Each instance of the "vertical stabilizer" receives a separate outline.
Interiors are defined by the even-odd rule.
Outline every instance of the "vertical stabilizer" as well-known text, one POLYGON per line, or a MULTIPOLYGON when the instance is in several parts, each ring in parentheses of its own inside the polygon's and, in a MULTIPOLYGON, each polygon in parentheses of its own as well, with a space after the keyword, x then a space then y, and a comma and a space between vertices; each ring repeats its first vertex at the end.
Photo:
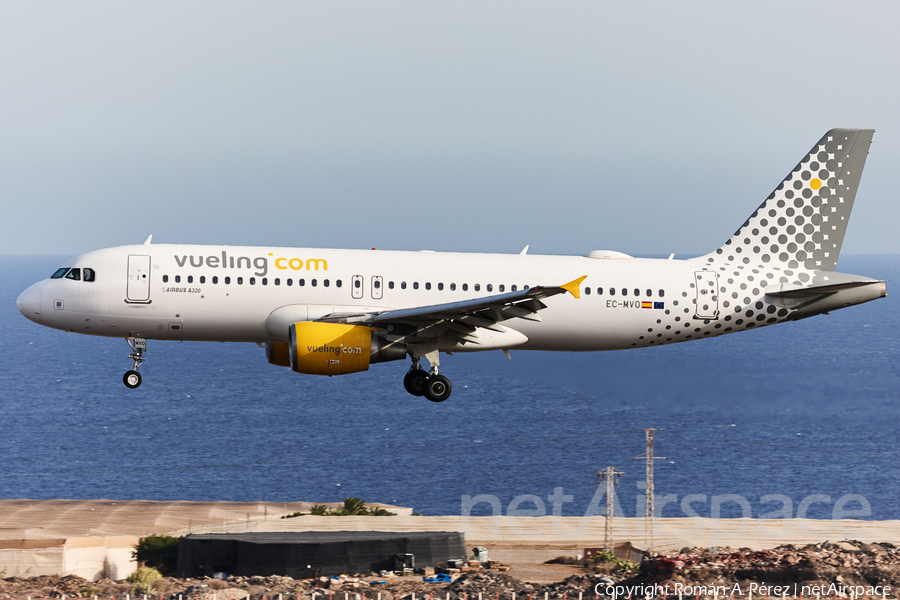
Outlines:
POLYGON ((709 263, 773 264, 796 268, 834 271, 874 131, 869 129, 834 129, 825 134, 821 139, 723 247, 701 258, 709 263))

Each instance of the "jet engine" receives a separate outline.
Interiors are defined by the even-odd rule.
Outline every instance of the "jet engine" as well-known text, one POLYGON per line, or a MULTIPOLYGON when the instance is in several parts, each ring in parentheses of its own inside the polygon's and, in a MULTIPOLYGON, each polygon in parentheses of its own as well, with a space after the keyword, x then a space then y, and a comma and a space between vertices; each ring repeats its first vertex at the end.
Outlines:
POLYGON ((368 370, 370 364, 406 358, 406 345, 388 341, 385 337, 378 335, 377 331, 365 326, 305 321, 290 325, 289 343, 266 344, 267 362, 281 366, 290 366, 293 371, 301 373, 332 376, 368 370))

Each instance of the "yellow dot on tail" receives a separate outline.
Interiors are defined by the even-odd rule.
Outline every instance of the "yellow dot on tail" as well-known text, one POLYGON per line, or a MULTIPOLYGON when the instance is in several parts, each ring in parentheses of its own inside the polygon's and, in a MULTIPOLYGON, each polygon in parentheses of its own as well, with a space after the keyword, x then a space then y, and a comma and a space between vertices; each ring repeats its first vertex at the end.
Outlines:
POLYGON ((813 178, 810 182, 810 187, 815 190, 817 190, 821 187, 822 183, 819 178, 813 178))

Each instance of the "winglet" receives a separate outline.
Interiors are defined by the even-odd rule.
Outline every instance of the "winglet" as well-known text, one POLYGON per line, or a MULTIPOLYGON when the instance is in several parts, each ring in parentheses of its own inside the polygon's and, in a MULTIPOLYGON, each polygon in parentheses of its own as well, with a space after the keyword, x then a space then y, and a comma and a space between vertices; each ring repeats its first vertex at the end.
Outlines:
POLYGON ((145 241, 143 244, 144 245, 150 245, 153 235, 151 234, 145 241))
POLYGON ((581 298, 580 297, 580 285, 583 280, 588 276, 586 275, 561 286, 560 287, 571 294, 577 299, 581 298))

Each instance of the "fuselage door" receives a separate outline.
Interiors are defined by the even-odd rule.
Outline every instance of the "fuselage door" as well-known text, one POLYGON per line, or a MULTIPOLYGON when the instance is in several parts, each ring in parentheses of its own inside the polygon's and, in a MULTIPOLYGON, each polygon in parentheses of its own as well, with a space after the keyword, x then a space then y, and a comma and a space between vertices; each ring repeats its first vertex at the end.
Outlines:
POLYGON ((381 299, 383 296, 383 280, 382 276, 373 276, 372 279, 371 294, 373 299, 381 299))
POLYGON ((359 275, 355 275, 352 277, 351 286, 352 298, 357 299, 361 299, 364 293, 363 286, 363 277, 359 275))
POLYGON ((151 257, 147 255, 128 255, 128 275, 126 295, 127 301, 131 302, 148 303, 150 300, 150 271, 151 257))
POLYGON ((718 319, 719 313, 718 288, 718 274, 713 271, 696 271, 694 281, 696 293, 696 311, 695 318, 700 319, 718 319))

